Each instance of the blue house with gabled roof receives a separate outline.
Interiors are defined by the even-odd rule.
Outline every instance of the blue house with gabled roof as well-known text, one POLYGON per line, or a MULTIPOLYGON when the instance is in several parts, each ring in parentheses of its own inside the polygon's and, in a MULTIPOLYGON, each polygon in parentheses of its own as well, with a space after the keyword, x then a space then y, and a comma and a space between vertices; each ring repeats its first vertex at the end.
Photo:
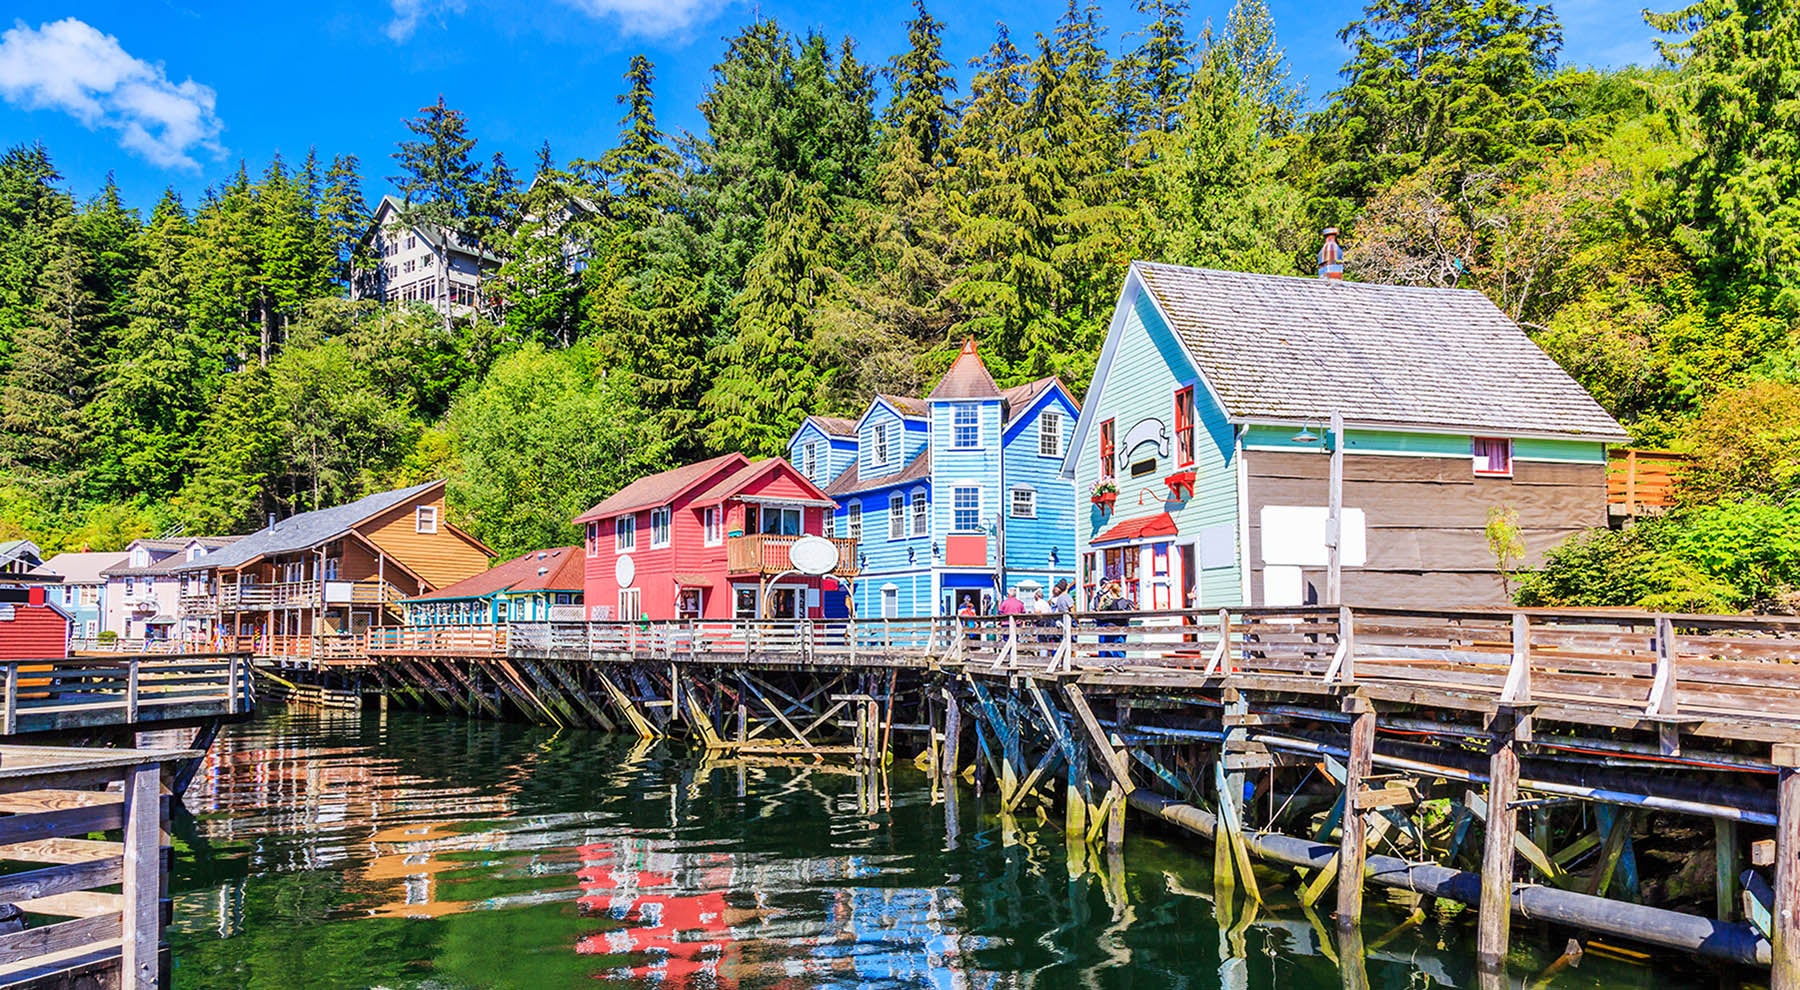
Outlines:
POLYGON ((856 616, 867 618, 953 614, 966 598, 985 612, 1010 588, 1051 590, 1058 579, 1074 579, 1076 507, 1072 486, 1059 474, 1080 408, 1067 388, 1054 376, 1000 390, 970 341, 926 399, 878 394, 856 421, 810 415, 789 442, 789 459, 838 503, 826 534, 856 540, 859 570, 851 595, 856 616))

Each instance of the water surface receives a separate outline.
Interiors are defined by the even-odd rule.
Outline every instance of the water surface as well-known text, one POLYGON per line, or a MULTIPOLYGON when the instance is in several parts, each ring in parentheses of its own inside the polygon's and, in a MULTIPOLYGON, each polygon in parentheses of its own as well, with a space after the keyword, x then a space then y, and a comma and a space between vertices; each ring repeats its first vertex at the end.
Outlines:
MULTIPOLYGON (((914 768, 895 767, 884 789, 842 769, 707 762, 678 745, 644 746, 613 736, 403 714, 350 716, 279 713, 225 731, 187 797, 195 816, 176 825, 174 960, 176 987, 560 988, 565 987, 748 988, 1290 988, 1475 986, 1468 920, 1399 902, 1371 890, 1364 967, 1340 968, 1328 930, 1294 906, 1294 885, 1269 872, 1263 887, 1274 909, 1215 902, 1208 847, 1132 819, 1124 856, 1110 860, 1070 850, 1060 829, 1033 816, 1002 821, 964 790, 953 820, 914 768)), ((1544 974, 1562 945, 1524 925, 1510 985, 1678 990, 1733 981, 1687 960, 1587 957, 1580 966, 1544 974)))

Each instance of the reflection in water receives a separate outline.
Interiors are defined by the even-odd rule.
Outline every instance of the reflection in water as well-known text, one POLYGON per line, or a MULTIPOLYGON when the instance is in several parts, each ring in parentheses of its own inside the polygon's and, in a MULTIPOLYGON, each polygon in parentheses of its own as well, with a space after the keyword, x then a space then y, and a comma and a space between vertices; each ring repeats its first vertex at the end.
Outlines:
MULTIPOLYGON (((596 735, 401 715, 356 717, 296 715, 270 716, 224 732, 188 797, 194 817, 177 820, 173 941, 178 987, 498 987, 621 986, 671 988, 926 987, 950 990, 1009 988, 1374 988, 1477 987, 1463 921, 1371 892, 1365 939, 1340 942, 1321 918, 1297 907, 1291 882, 1270 871, 1261 887, 1270 907, 1214 894, 1208 851, 1135 823, 1124 858, 1073 843, 1035 817, 995 820, 991 802, 932 803, 929 781, 902 765, 880 786, 839 768, 703 761, 679 749, 596 735)), ((1648 968, 1590 954, 1580 966, 1554 969, 1544 987, 1649 987, 1648 968)), ((1544 973, 1554 954, 1519 951, 1510 987, 1544 973)), ((1671 989, 1703 983, 1681 977, 1664 964, 1656 982, 1671 989)))

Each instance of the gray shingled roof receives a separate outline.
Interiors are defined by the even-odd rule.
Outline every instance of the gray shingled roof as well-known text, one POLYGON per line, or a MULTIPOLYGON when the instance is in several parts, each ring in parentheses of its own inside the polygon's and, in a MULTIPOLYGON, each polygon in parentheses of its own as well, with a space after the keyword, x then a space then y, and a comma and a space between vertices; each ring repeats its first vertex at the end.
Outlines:
POLYGON ((854 463, 844 471, 823 491, 834 498, 896 486, 928 478, 931 471, 931 451, 927 449, 921 451, 898 472, 865 481, 861 480, 858 468, 854 463))
POLYGON ((1477 291, 1382 285, 1313 278, 1261 275, 1136 262, 1132 265, 1235 420, 1323 420, 1335 410, 1357 425, 1429 426, 1509 435, 1552 434, 1619 442, 1629 439, 1617 422, 1486 297, 1477 291))
POLYGON ((236 543, 174 568, 178 571, 230 567, 236 567, 265 556, 307 550, 343 536, 359 523, 404 503, 442 484, 441 480, 371 495, 347 504, 295 515, 239 539, 236 543))

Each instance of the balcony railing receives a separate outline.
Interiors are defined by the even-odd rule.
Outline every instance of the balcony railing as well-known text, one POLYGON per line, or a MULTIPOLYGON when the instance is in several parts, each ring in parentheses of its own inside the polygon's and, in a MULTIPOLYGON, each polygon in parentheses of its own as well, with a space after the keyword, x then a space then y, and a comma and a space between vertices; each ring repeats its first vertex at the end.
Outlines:
POLYGON ((220 609, 224 611, 247 611, 292 608, 313 608, 332 605, 383 605, 397 601, 406 596, 391 584, 379 581, 350 581, 327 580, 291 582, 257 585, 226 585, 218 597, 220 609))
POLYGON ((180 614, 184 617, 198 617, 216 615, 219 611, 219 595, 210 591, 203 592, 183 592, 179 599, 180 614))
MULTIPOLYGON (((801 536, 755 534, 727 538, 726 545, 728 571, 733 574, 775 575, 793 568, 788 550, 801 536)), ((833 573, 846 576, 855 574, 857 570, 856 561, 857 541, 846 538, 832 538, 838 550, 838 565, 833 573)))

